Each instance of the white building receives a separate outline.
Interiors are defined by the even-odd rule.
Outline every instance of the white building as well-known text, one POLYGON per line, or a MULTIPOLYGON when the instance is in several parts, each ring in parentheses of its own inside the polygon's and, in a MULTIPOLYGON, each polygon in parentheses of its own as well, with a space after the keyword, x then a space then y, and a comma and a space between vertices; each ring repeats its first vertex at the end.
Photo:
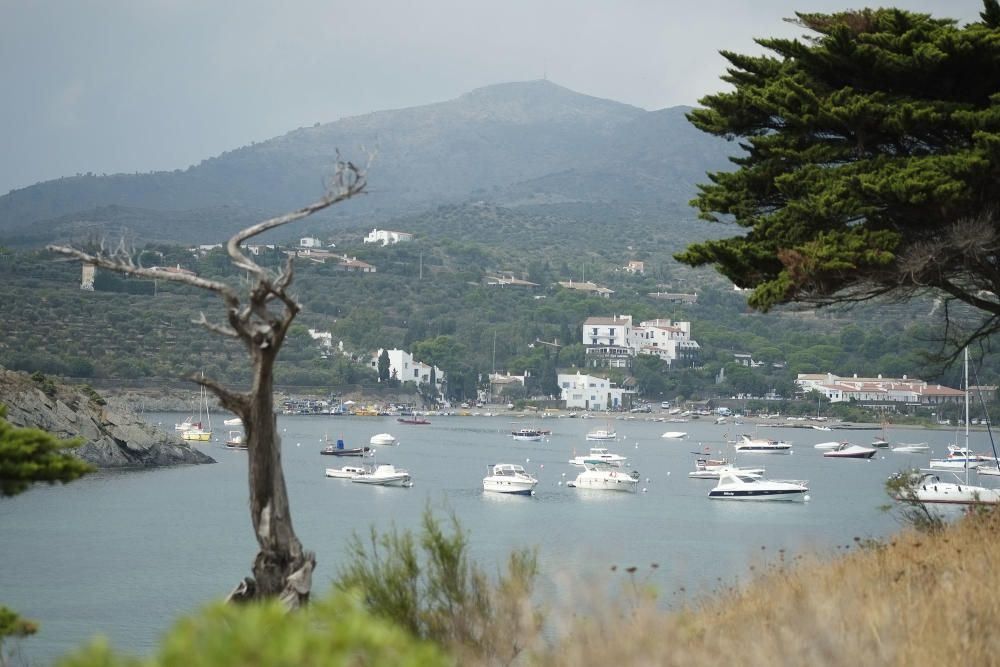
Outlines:
POLYGON ((321 240, 317 238, 313 237, 302 237, 299 241, 299 248, 322 248, 323 244, 321 240))
POLYGON ((599 410, 614 409, 621 409, 625 404, 625 397, 636 392, 618 387, 608 379, 584 374, 578 372, 574 374, 558 374, 558 383, 561 389, 561 398, 565 403, 567 409, 599 410))
POLYGON ((634 325, 631 315, 615 315, 610 317, 590 317, 583 323, 582 338, 589 367, 603 367, 630 368, 634 357, 639 354, 657 356, 671 365, 679 363, 690 364, 697 360, 700 350, 699 344, 690 337, 691 327, 690 322, 672 322, 666 318, 641 322, 638 326, 634 325))
POLYGON ((693 363, 697 360, 700 354, 700 345, 695 341, 691 339, 691 322, 672 322, 668 319, 657 319, 643 322, 633 329, 633 340, 632 347, 636 348, 638 354, 645 354, 657 356, 672 366, 678 362, 693 363))
POLYGON ((413 238, 413 234, 404 232, 373 229, 363 240, 364 244, 373 243, 380 243, 384 246, 398 243, 411 241, 413 238))
MULTIPOLYGON (((387 350, 389 361, 389 376, 398 379, 401 383, 410 382, 418 385, 429 383, 430 379, 432 366, 416 361, 407 351, 396 349, 387 350)), ((436 386, 435 393, 440 394, 442 385, 445 380, 445 374, 439 369, 433 366, 436 386)), ((378 371, 378 360, 384 350, 380 348, 371 360, 371 367, 378 371)))
POLYGON ((823 374, 798 374, 796 382, 803 392, 818 391, 832 402, 848 402, 852 401, 883 404, 894 403, 930 405, 945 403, 958 403, 964 400, 964 391, 904 376, 900 378, 884 378, 880 375, 873 378, 860 378, 855 375, 849 378, 840 377, 830 373, 823 374))

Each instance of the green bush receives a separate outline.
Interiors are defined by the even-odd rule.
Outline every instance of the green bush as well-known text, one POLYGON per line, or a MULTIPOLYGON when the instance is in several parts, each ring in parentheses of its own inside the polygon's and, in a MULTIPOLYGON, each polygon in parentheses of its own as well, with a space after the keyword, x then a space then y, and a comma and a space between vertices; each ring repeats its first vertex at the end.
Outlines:
POLYGON ((339 589, 362 591, 365 606, 375 615, 391 620, 417 636, 443 645, 459 658, 461 663, 478 662, 509 664, 538 636, 541 628, 541 612, 531 603, 531 594, 538 571, 537 556, 533 550, 511 551, 505 572, 498 572, 494 582, 469 558, 467 539, 455 516, 451 516, 452 534, 447 533, 428 508, 424 513, 419 541, 411 532, 393 529, 379 536, 373 527, 366 542, 354 534, 348 548, 349 556, 334 585, 339 589))
POLYGON ((368 612, 356 595, 338 593, 295 612, 289 612, 277 601, 242 606, 217 603, 176 623, 163 640, 154 656, 146 661, 116 653, 104 639, 99 639, 58 662, 61 667, 262 667, 338 667, 349 665, 372 667, 441 667, 455 664, 439 647, 414 637, 403 629, 368 612))

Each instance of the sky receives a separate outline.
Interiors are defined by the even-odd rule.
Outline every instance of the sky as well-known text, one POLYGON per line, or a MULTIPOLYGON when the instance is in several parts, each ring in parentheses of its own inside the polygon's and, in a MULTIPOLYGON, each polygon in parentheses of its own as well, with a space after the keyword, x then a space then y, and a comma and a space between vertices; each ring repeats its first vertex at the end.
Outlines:
POLYGON ((968 22, 979 19, 980 0, 906 0, 846 3, 828 0, 447 0, 239 0, 0 0, 0 193, 63 176, 182 169, 223 152, 302 127, 380 110, 408 107, 449 100, 473 89, 499 83, 546 78, 571 90, 652 110, 679 105, 695 105, 701 96, 724 89, 722 49, 759 54, 754 37, 800 37, 805 31, 782 20, 796 13, 888 5, 968 22))

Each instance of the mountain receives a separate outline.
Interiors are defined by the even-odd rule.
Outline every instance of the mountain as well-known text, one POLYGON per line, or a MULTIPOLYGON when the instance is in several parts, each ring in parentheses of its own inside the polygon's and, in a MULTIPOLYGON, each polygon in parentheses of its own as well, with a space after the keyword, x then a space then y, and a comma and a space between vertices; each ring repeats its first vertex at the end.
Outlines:
POLYGON ((67 177, 19 189, 0 198, 0 244, 31 245, 126 229, 140 239, 195 243, 221 240, 250 221, 296 208, 320 195, 323 178, 330 175, 337 152, 356 162, 365 162, 367 149, 376 154, 369 173, 369 194, 322 215, 323 224, 352 219, 360 225, 444 203, 484 197, 504 204, 626 201, 643 205, 684 204, 708 170, 725 169, 731 145, 697 131, 685 120, 683 107, 650 112, 618 102, 590 97, 543 80, 488 86, 442 103, 371 113, 302 129, 210 158, 183 171, 67 177))

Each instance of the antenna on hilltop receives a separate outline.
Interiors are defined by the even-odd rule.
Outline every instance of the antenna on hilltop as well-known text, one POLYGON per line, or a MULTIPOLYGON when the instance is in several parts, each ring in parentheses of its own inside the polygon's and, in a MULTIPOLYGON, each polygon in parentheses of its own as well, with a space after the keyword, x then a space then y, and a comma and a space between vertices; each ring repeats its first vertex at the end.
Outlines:
POLYGON ((543 59, 543 80, 545 81, 549 80, 547 78, 547 61, 543 59))

